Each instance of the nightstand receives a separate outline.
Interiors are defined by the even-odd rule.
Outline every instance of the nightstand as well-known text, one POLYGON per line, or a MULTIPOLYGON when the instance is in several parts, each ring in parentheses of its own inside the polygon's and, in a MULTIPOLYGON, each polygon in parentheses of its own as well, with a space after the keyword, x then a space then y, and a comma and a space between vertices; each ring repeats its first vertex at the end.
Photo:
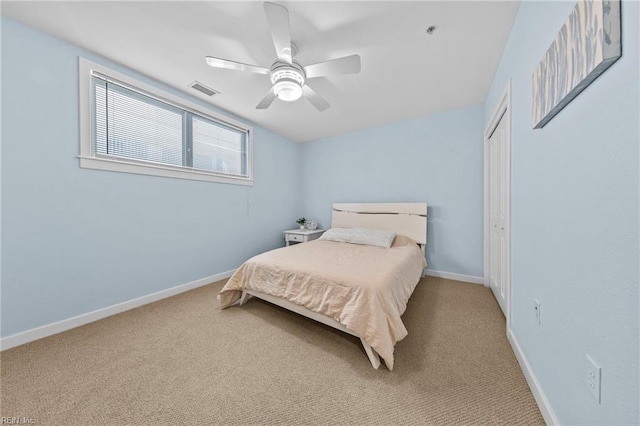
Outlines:
POLYGON ((284 231, 284 237, 286 244, 286 246, 290 246, 291 243, 302 243, 314 240, 319 238, 325 231, 321 229, 311 230, 306 230, 296 229, 294 230, 290 230, 284 231))

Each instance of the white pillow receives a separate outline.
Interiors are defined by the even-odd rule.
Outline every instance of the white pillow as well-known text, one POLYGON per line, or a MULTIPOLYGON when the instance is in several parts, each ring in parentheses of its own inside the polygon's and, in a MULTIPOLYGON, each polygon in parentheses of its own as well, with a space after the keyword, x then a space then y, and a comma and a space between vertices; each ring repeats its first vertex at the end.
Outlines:
POLYGON ((322 240, 344 242, 356 244, 378 246, 378 247, 389 248, 392 244, 395 237, 394 233, 387 231, 365 228, 331 228, 324 233, 320 238, 322 240))

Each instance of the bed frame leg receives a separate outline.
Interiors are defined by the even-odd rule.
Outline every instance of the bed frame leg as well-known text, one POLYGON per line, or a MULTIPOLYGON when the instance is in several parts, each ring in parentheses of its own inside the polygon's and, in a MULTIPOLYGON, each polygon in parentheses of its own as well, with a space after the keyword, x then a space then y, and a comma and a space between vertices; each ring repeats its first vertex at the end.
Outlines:
POLYGON ((380 360, 379 356, 371 347, 371 346, 362 339, 361 340, 362 344, 369 359, 374 369, 378 369, 380 365, 380 360))
POLYGON ((238 302, 238 306, 240 306, 247 302, 247 301, 250 296, 248 292, 244 291, 243 290, 242 295, 238 302))

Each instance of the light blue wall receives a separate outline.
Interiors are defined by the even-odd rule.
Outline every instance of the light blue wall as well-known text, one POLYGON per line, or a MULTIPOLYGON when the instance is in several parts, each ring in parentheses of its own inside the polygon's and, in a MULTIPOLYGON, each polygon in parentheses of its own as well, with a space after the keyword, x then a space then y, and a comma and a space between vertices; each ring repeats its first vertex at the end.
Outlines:
POLYGON ((639 3, 623 2, 623 56, 541 130, 531 130, 532 99, 531 78, 533 71, 574 6, 575 2, 522 2, 486 104, 485 120, 489 118, 508 79, 512 80, 512 329, 561 424, 639 424, 639 339, 639 274, 638 148, 640 143, 639 124, 639 3), (584 383, 587 352, 602 366, 602 404, 598 405, 584 383), (541 301, 542 325, 537 325, 533 307, 534 297, 541 301))
POLYGON ((337 202, 428 202, 428 232, 427 253, 428 269, 482 277, 483 223, 483 154, 482 145, 483 123, 483 106, 475 106, 319 140, 305 144, 303 148, 304 180, 304 210, 307 217, 317 218, 324 227, 331 225, 331 204, 337 202))
POLYGON ((301 157, 301 145, 254 126, 254 169, 255 185, 251 187, 82 169, 78 160, 78 55, 83 56, 173 93, 184 96, 179 92, 7 18, 2 19, 2 337, 10 335, 235 268, 252 255, 282 245, 282 229, 291 228, 302 209, 299 161, 301 157))

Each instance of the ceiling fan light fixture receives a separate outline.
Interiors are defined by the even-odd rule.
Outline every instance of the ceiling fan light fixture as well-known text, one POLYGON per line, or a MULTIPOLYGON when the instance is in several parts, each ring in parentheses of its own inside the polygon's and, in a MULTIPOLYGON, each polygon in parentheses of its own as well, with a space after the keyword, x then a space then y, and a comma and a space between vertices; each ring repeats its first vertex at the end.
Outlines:
POLYGON ((274 88, 274 93, 279 99, 283 101, 290 102, 298 100, 302 95, 302 87, 295 81, 287 79, 283 79, 275 83, 274 88))
POLYGON ((302 86, 305 80, 304 74, 298 69, 299 65, 292 66, 288 65, 276 67, 271 74, 271 79, 275 95, 282 101, 290 102, 298 100, 302 95, 302 86))

